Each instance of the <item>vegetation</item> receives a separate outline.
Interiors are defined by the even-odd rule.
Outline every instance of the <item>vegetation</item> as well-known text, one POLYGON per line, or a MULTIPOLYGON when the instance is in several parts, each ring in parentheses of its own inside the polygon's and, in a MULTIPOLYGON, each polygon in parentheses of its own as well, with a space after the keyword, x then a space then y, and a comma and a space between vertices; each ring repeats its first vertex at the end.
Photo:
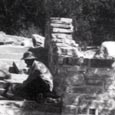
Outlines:
POLYGON ((32 32, 43 33, 42 31, 44 30, 45 14, 44 10, 43 9, 43 4, 42 0, 11 0, 12 1, 6 0, 1 0, 0 3, 0 23, 1 27, 0 28, 1 30, 11 34, 21 34, 23 36, 30 36, 32 32))
POLYGON ((33 0, 10 0, 12 1, 6 0, 1 0, 0 3, 0 28, 1 30, 11 34, 16 34, 24 36, 30 36, 32 35, 30 34, 35 32, 44 35, 46 21, 49 16, 62 17, 71 17, 74 19, 75 29, 75 36, 76 41, 83 41, 89 44, 94 44, 99 45, 102 41, 107 40, 114 40, 114 36, 115 36, 114 32, 115 28, 114 26, 115 22, 115 1, 113 0, 33 0))

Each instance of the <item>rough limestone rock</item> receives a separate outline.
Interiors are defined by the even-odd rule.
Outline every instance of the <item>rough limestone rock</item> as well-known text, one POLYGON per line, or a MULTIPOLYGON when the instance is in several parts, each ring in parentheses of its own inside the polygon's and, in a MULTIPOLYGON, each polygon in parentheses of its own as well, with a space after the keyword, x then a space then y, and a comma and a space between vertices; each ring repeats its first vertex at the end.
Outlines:
POLYGON ((37 34, 33 34, 32 36, 33 42, 35 47, 44 47, 45 37, 42 36, 37 34))
POLYGON ((28 47, 34 47, 32 39, 27 39, 23 40, 23 42, 21 44, 21 46, 28 47))
POLYGON ((54 17, 49 18, 51 19, 51 23, 64 24, 69 25, 67 24, 71 25, 73 21, 71 18, 66 18, 54 17))
POLYGON ((107 59, 112 59, 113 58, 114 60, 115 56, 115 50, 114 52, 115 46, 115 42, 113 41, 106 41, 102 43, 100 49, 99 48, 98 52, 96 52, 95 56, 96 58, 107 59))
POLYGON ((32 47, 33 46, 32 43, 32 39, 30 38, 22 37, 20 36, 8 35, 2 32, 0 32, 0 45, 13 45, 17 46, 18 45, 19 46, 24 45, 22 46, 32 47), (31 40, 31 45, 30 43, 31 40))
POLYGON ((66 39, 70 40, 68 39, 72 40, 72 35, 71 34, 59 33, 51 33, 51 37, 55 39, 55 38, 58 39, 56 38, 63 40, 61 39, 66 39))
POLYGON ((14 73, 10 74, 10 78, 5 80, 6 81, 12 83, 16 83, 20 84, 24 82, 22 81, 25 81, 27 79, 28 75, 26 74, 12 74, 14 73))
POLYGON ((61 28, 70 29, 73 27, 70 25, 64 24, 52 23, 51 22, 51 27, 61 28))
POLYGON ((55 33, 72 33, 74 31, 71 29, 66 29, 58 28, 54 28, 51 30, 55 33))
MULTIPOLYGON (((52 18, 49 22, 49 24, 47 32, 50 32, 46 35, 50 34, 46 38, 46 42, 48 39, 49 46, 48 44, 49 62, 49 67, 54 77, 54 87, 58 95, 62 97, 63 102, 62 115, 114 115, 115 113, 115 82, 114 84, 115 78, 115 69, 110 67, 113 65, 113 60, 107 58, 97 59, 93 58, 96 50, 90 51, 92 50, 80 52, 79 46, 76 45, 76 47, 71 44, 72 42, 68 43, 70 39, 72 41, 73 41, 72 37, 73 38, 72 34, 74 33, 65 33, 64 31, 60 31, 60 33, 57 33, 53 31, 49 28, 55 28, 66 29, 67 26, 64 25, 71 25, 72 25, 72 21, 64 18, 61 21, 61 18, 52 18), (61 24, 65 26, 60 26, 60 24, 61 24), (68 37, 66 39, 66 36, 70 36, 68 37), (76 53, 72 53, 75 52, 76 50, 76 53)), ((111 53, 114 53, 109 51, 109 47, 107 51, 112 55, 110 56, 115 56, 111 53)), ((105 42, 102 46, 108 46, 105 42)), ((115 47, 114 50, 112 47, 112 51, 114 51, 115 47)))
POLYGON ((13 67, 13 62, 17 63, 15 64, 18 65, 19 68, 22 69, 26 67, 22 59, 21 61, 22 56, 23 58, 23 53, 27 51, 29 48, 28 47, 20 46, 13 46, 9 45, 11 46, 7 45, 1 45, 0 48, 0 68, 1 70, 10 71, 11 67, 13 67))
POLYGON ((103 50, 103 48, 105 48, 107 52, 107 55, 111 57, 115 58, 115 51, 114 53, 115 46, 115 42, 113 41, 105 41, 107 42, 103 42, 101 46, 103 50))
POLYGON ((1 100, 0 103, 0 115, 47 115, 45 114, 50 115, 60 115, 61 113, 61 109, 60 107, 53 104, 39 104, 33 101, 28 101, 24 100, 20 101, 19 100, 15 101, 7 100, 1 100))

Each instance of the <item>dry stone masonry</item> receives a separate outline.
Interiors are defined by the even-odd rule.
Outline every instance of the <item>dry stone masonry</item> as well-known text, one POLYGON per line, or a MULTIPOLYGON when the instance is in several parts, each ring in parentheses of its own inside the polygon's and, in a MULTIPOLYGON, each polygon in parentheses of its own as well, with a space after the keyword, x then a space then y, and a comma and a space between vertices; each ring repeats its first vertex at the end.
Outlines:
POLYGON ((40 59, 45 60, 45 65, 47 61, 47 50, 43 48, 44 46, 44 37, 40 36, 41 35, 34 34, 33 37, 31 40, 29 37, 29 39, 27 38, 15 36, 7 35, 4 33, 0 33, 0 115, 47 115, 60 115, 61 111, 61 106, 56 104, 49 104, 45 103, 41 104, 38 103, 33 101, 23 100, 23 99, 21 100, 16 97, 13 97, 16 99, 13 99, 7 98, 7 94, 10 96, 12 96, 12 92, 10 88, 9 89, 5 96, 3 96, 4 92, 6 92, 6 90, 5 90, 9 83, 13 85, 16 84, 21 84, 27 79, 28 75, 24 73, 26 73, 26 64, 23 62, 25 61, 20 59, 23 57, 24 52, 28 51, 28 50, 34 53, 40 59), (34 39, 34 44, 32 42, 32 41, 33 38, 34 39))
POLYGON ((48 48, 49 52, 49 67, 54 76, 55 88, 58 94, 62 97, 63 103, 62 115, 115 115, 115 70, 111 69, 111 65, 113 62, 113 60, 97 59, 84 59, 80 58, 81 56, 78 45, 73 39, 73 32, 74 32, 72 19, 66 18, 51 18, 48 22, 46 33, 46 47, 48 48))
MULTIPOLYGON (((73 34, 73 30, 72 19, 58 18, 51 18, 50 23, 49 21, 48 29, 50 30, 47 32, 51 34, 46 38, 46 44, 49 50, 49 67, 50 65, 51 69, 54 64, 59 64, 57 63, 63 64, 64 58, 68 57, 72 58, 70 57, 77 57, 79 52, 78 49, 78 43, 77 45, 73 39, 72 39, 73 34)), ((55 73, 53 68, 52 72, 55 73)))

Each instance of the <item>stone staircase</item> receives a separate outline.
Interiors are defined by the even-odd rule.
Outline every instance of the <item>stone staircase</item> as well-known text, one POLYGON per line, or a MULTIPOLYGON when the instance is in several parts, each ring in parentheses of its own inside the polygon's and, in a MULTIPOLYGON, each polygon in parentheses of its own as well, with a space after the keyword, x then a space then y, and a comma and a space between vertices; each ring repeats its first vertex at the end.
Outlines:
MULTIPOLYGON (((23 60, 21 60, 22 57, 24 52, 28 50, 28 49, 27 47, 19 46, 13 46, 5 45, 1 45, 0 48, 0 70, 5 72, 9 74, 11 74, 12 77, 10 78, 14 81, 16 81, 15 76, 18 77, 19 80, 21 77, 21 75, 18 76, 18 74, 14 75, 13 74, 9 72, 11 67, 13 67, 13 63, 15 62, 20 68, 25 68, 26 66, 26 65, 23 60)), ((4 91, 4 87, 6 83, 6 81, 2 80, 0 80, 0 93, 1 95, 4 91)), ((5 99, 5 98, 1 96, 0 99, 0 100, 5 99)))
POLYGON ((19 46, 11 46, 3 45, 1 46, 0 47, 0 69, 5 69, 7 72, 10 66, 11 67, 14 61, 15 62, 16 62, 21 64, 21 62, 23 66, 24 64, 23 60, 21 60, 22 57, 24 52, 28 50, 28 48, 27 47, 19 46))
POLYGON ((114 62, 113 60, 109 59, 103 59, 87 58, 87 56, 83 56, 79 52, 79 47, 75 44, 74 40, 70 40, 70 35, 71 36, 72 36, 74 31, 72 33, 71 29, 66 28, 68 25, 72 25, 72 21, 71 19, 55 18, 51 18, 49 22, 49 27, 47 30, 49 33, 46 40, 46 45, 49 50, 48 49, 49 57, 49 67, 53 74, 54 78, 54 84, 56 92, 62 97, 63 104, 62 115, 115 115, 115 69, 111 68, 111 66, 114 62), (69 20, 69 24, 67 24, 68 19, 69 20), (65 25, 62 27, 63 23, 65 25), (65 37, 65 36, 69 36, 69 37, 65 37))
POLYGON ((15 101, 3 100, 1 101, 0 102, 0 115, 61 115, 61 107, 59 105, 51 104, 39 104, 33 101, 25 101, 27 100, 23 101, 15 101))
MULTIPOLYGON (((13 83, 17 83, 15 82, 21 83, 28 77, 24 75, 26 74, 19 74, 9 73, 11 74, 11 78, 7 80, 0 80, 0 115, 32 115, 61 115, 61 107, 60 105, 52 104, 48 103, 50 104, 44 103, 46 104, 40 104, 36 102, 32 101, 24 100, 9 100, 1 95, 5 90, 4 87, 8 81, 8 80, 13 83)), ((23 60, 21 60, 22 57, 24 52, 28 50, 28 48, 27 47, 17 46, 7 46, 4 45, 0 46, 0 69, 6 71, 4 72, 9 72, 9 68, 12 67, 14 61, 20 68, 22 68, 26 66, 23 60)))

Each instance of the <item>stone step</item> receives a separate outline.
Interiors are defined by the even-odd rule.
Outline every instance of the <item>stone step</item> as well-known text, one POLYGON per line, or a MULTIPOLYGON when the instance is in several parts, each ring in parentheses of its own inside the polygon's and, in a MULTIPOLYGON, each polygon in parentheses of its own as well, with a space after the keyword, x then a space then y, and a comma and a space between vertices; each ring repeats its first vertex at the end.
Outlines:
POLYGON ((72 19, 70 18, 64 18, 56 17, 52 17, 50 18, 51 22, 51 23, 64 24, 72 24, 72 19))
POLYGON ((10 67, 13 67, 13 62, 17 63, 15 64, 17 65, 19 65, 17 66, 23 69, 26 68, 26 65, 23 60, 19 60, 9 59, 0 59, 0 69, 4 70, 9 71, 10 67))
POLYGON ((13 60, 21 60, 22 56, 23 58, 23 53, 17 53, 19 52, 15 53, 2 53, 1 51, 0 55, 0 59, 4 59, 13 60))
POLYGON ((68 39, 72 40, 72 35, 70 34, 58 33, 52 33, 51 36, 52 38, 61 39, 68 39))
POLYGON ((25 81, 27 79, 28 75, 24 74, 11 74, 11 75, 10 79, 6 79, 5 82, 8 82, 14 84, 20 84, 24 82, 22 81, 25 81))
POLYGON ((18 114, 19 115, 47 115, 45 114, 50 115, 61 115, 61 107, 57 106, 56 106, 53 104, 40 104, 33 101, 22 101, 24 100, 20 101, 18 101, 14 100, 16 101, 6 100, 1 100, 0 103, 0 115, 14 115, 18 114))
POLYGON ((84 61, 83 65, 85 65, 89 67, 89 68, 91 67, 94 68, 92 67, 99 68, 111 68, 114 61, 115 60, 109 59, 86 59, 88 58, 84 59, 84 61))
POLYGON ((70 29, 74 27, 71 25, 61 24, 51 23, 50 25, 51 27, 60 28, 70 29))
POLYGON ((56 28, 52 28, 51 31, 53 33, 73 33, 73 29, 72 28, 70 29, 56 28))
POLYGON ((4 54, 9 53, 22 53, 26 52, 29 48, 28 47, 18 46, 11 46, 3 45, 1 46, 0 47, 0 52, 2 53, 6 53, 4 54))

